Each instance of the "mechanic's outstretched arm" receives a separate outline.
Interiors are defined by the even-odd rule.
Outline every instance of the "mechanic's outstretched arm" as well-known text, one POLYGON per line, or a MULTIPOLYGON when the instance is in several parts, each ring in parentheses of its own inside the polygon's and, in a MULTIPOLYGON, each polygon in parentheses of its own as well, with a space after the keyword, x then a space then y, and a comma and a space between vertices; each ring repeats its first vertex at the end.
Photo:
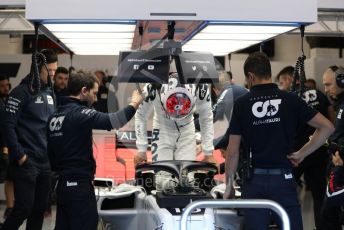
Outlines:
POLYGON ((239 159, 239 150, 241 138, 241 135, 230 135, 229 138, 229 143, 225 153, 226 157, 225 162, 225 171, 226 189, 223 198, 226 199, 233 197, 234 197, 234 187, 233 189, 234 183, 234 177, 237 170, 238 163, 239 159))
POLYGON ((112 128, 118 129, 119 128, 123 126, 131 120, 135 114, 136 111, 139 107, 143 100, 143 98, 141 94, 140 94, 138 90, 134 90, 132 93, 131 100, 128 106, 125 108, 115 113, 109 113, 110 119, 112 124, 112 128), (131 106, 135 110, 134 112, 130 109, 129 108, 129 112, 127 108, 131 106))
POLYGON ((74 116, 78 116, 78 120, 85 125, 89 125, 92 129, 105 130, 117 129, 123 126, 131 120, 135 114, 136 110, 139 106, 143 99, 136 89, 132 94, 131 101, 128 106, 114 113, 105 113, 99 112, 93 109, 82 109, 79 114, 74 114, 74 116))
POLYGON ((332 123, 320 113, 318 112, 308 123, 308 124, 316 129, 310 140, 299 150, 289 155, 288 158, 294 166, 298 166, 303 160, 307 156, 312 153, 325 143, 326 139, 334 132, 334 127, 332 123))

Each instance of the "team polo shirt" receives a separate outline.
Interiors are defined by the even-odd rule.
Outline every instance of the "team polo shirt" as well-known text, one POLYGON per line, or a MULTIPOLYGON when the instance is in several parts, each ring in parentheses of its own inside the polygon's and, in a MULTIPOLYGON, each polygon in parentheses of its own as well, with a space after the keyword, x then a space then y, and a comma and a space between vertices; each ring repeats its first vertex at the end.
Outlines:
POLYGON ((337 111, 336 115, 335 126, 335 130, 333 134, 331 135, 329 139, 332 141, 337 143, 340 138, 344 137, 344 93, 341 93, 343 94, 339 95, 338 99, 335 104, 336 111, 337 111))
POLYGON ((241 135, 245 146, 252 154, 252 161, 253 167, 260 168, 290 168, 291 164, 286 156, 292 152, 295 143, 295 139, 298 128, 308 122, 316 115, 317 111, 305 103, 302 99, 295 95, 278 89, 277 85, 271 83, 253 86, 249 93, 239 98, 235 101, 233 113, 230 128, 231 126, 230 134, 235 135, 241 135))
MULTIPOLYGON (((312 89, 305 89, 301 97, 306 103, 308 105, 312 107, 326 117, 328 117, 328 108, 330 105, 330 103, 327 97, 321 91, 312 89)), ((296 143, 294 149, 296 150, 300 149, 303 145, 309 141, 309 137, 314 134, 315 128, 308 125, 306 125, 299 128, 296 139, 296 143)))

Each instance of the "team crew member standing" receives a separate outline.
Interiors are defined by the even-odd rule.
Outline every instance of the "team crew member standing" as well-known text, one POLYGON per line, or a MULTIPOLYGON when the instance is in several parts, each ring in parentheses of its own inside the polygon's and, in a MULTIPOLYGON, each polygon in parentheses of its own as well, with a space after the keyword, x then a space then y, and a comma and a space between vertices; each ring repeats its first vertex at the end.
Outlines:
MULTIPOLYGON (((232 83, 232 74, 229 70, 228 72, 220 71, 219 74, 219 83, 214 83, 214 91, 218 98, 216 104, 213 105, 213 110, 214 124, 218 120, 223 120, 225 117, 227 120, 230 124, 234 102, 238 98, 249 91, 245 88, 236 84, 232 83)), ((222 151, 224 151, 228 145, 229 131, 227 130, 223 135, 218 137, 219 138, 214 139, 214 148, 217 149, 219 148, 222 151)))
POLYGON ((101 113, 89 107, 97 100, 98 82, 96 78, 92 76, 82 74, 70 75, 68 86, 69 97, 62 98, 61 104, 48 122, 48 143, 49 155, 52 169, 58 173, 59 177, 57 188, 57 203, 56 226, 55 230, 73 230, 77 229, 88 230, 93 230, 97 229, 98 218, 96 202, 92 181, 94 177, 96 167, 96 163, 93 156, 92 143, 92 129, 108 130, 121 127, 125 124, 134 116, 135 112, 142 100, 141 95, 136 91, 133 92, 131 102, 128 106, 116 113, 101 113))
MULTIPOLYGON (((226 153, 226 177, 227 185, 224 197, 227 198, 231 195, 232 181, 238 165, 240 141, 242 137, 245 147, 249 150, 252 157, 252 178, 246 178, 243 187, 242 197, 246 199, 269 199, 277 202, 284 207, 288 214, 291 222, 291 230, 302 229, 302 218, 296 190, 296 184, 292 174, 292 164, 297 165, 308 155, 321 146, 333 131, 333 126, 330 121, 310 107, 306 105, 304 101, 295 95, 279 90, 277 85, 273 84, 271 78, 271 66, 268 58, 265 54, 256 52, 250 55, 245 62, 244 71, 248 84, 252 86, 250 92, 236 100, 232 116, 229 143, 226 153), (307 143, 297 152, 292 152, 295 138, 299 125, 306 123, 317 128, 311 140, 307 143)), ((246 209, 245 214, 245 224, 248 230, 267 229, 269 222, 269 211, 260 209, 246 209)), ((277 219, 278 223, 281 227, 281 222, 277 219)))
POLYGON ((52 91, 49 86, 49 78, 52 78, 57 68, 57 54, 51 50, 45 50, 41 52, 46 58, 47 65, 40 66, 39 70, 40 84, 41 86, 39 92, 34 92, 33 88, 31 74, 24 78, 20 84, 11 91, 6 106, 6 114, 5 131, 7 135, 7 142, 9 149, 9 157, 11 166, 13 170, 13 177, 15 200, 15 204, 11 213, 7 218, 2 229, 18 229, 26 218, 26 229, 41 229, 43 221, 43 214, 47 205, 50 186, 50 178, 51 172, 47 152, 47 148, 46 125, 48 118, 53 112, 55 108, 52 91))
MULTIPOLYGON (((322 146, 310 155, 297 167, 293 168, 293 174, 296 180, 300 185, 301 177, 303 174, 308 187, 312 191, 313 203, 314 221, 317 229, 320 229, 321 225, 321 208, 323 203, 326 187, 326 174, 328 163, 327 147, 322 146)), ((310 106, 318 111, 327 118, 333 117, 334 115, 333 109, 327 97, 320 90, 304 88, 301 98, 310 106)), ((290 90, 292 87, 294 67, 288 66, 281 70, 277 77, 279 80, 282 90, 290 90)), ((314 132, 314 128, 306 124, 304 126, 300 126, 296 137, 296 141, 294 150, 298 150, 306 143, 307 143, 310 137, 314 132)), ((299 85, 297 85, 296 89, 299 89, 299 85)), ((298 80, 296 84, 300 84, 298 80)))
POLYGON ((6 102, 9 95, 10 87, 10 83, 8 78, 4 76, 0 76, 0 133, 0 144, 1 164, 2 168, 0 168, 1 172, 1 180, 4 181, 4 189, 6 200, 6 209, 4 213, 4 218, 6 218, 12 210, 14 205, 14 201, 13 180, 13 175, 12 170, 9 166, 8 157, 8 150, 7 145, 5 139, 6 134, 4 131, 4 125, 6 113, 6 102))
POLYGON ((54 91, 56 98, 56 104, 59 105, 61 104, 59 102, 61 97, 68 96, 67 91, 67 86, 69 75, 69 71, 64 67, 58 67, 56 71, 53 80, 54 78, 54 91))
POLYGON ((344 167, 343 162, 344 158, 342 158, 343 154, 344 134, 344 113, 343 115, 344 107, 344 68, 337 66, 331 66, 323 73, 323 83, 325 88, 325 92, 334 102, 334 106, 336 111, 335 132, 331 135, 329 139, 332 144, 331 148, 335 143, 343 146, 330 154, 334 154, 332 157, 333 169, 332 167, 326 194, 326 199, 323 210, 323 224, 321 228, 323 230, 342 230, 342 225, 340 216, 341 214, 341 206, 344 205, 344 167), (341 154, 337 151, 340 150, 341 154))

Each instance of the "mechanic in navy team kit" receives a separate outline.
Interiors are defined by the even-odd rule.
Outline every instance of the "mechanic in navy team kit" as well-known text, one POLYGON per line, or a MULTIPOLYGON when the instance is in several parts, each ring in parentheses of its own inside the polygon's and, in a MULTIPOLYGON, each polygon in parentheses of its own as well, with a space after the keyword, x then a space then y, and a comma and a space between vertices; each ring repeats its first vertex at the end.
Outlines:
MULTIPOLYGON (((233 197, 233 179, 238 165, 240 141, 242 137, 245 147, 252 158, 249 176, 245 177, 242 193, 244 199, 269 199, 277 202, 287 211, 291 224, 291 230, 303 229, 301 211, 296 190, 296 184, 292 174, 292 165, 297 166, 308 155, 321 146, 333 131, 333 125, 320 113, 305 104, 303 100, 295 95, 279 90, 277 85, 273 84, 271 78, 271 67, 269 59, 265 54, 257 52, 250 55, 246 60, 244 66, 244 72, 248 85, 252 86, 249 93, 237 99, 235 103, 230 128, 229 146, 226 151, 226 179, 227 183, 224 198, 233 197), (298 127, 306 122, 317 129, 311 138, 298 152, 293 152, 294 142, 298 127)), ((246 209, 245 214, 245 228, 254 230, 267 229, 270 220, 269 209, 246 209)), ((277 223, 281 226, 281 219, 276 219, 277 223)))
MULTIPOLYGON (((323 145, 307 157, 304 160, 298 167, 293 168, 293 174, 297 183, 302 186, 301 180, 301 176, 304 175, 304 179, 306 182, 307 188, 312 192, 314 219, 315 225, 317 229, 321 229, 321 208, 324 200, 326 187, 326 175, 329 159, 327 152, 327 147, 323 145)), ((313 89, 303 88, 301 97, 307 104, 318 111, 328 119, 333 120, 334 114, 333 108, 325 94, 318 90, 313 89)), ((277 76, 282 90, 290 91, 292 88, 292 83, 294 80, 293 73, 294 75, 294 67, 288 66, 281 70, 277 76)), ((300 149, 304 144, 308 142, 309 138, 314 132, 314 128, 306 124, 300 127, 297 133, 294 150, 300 149)), ((297 94, 300 88, 300 83, 297 79, 295 88, 297 94)))
MULTIPOLYGON (((213 91, 217 98, 215 102, 212 107, 213 117, 213 123, 219 122, 221 125, 229 123, 231 118, 234 101, 239 97, 247 93, 249 91, 243 87, 232 82, 232 73, 229 71, 218 71, 219 79, 219 83, 214 83, 212 87, 213 91)), ((220 135, 213 139, 214 148, 216 149, 225 150, 227 146, 228 142, 229 132, 226 132, 227 129, 223 129, 226 131, 220 135)), ((200 130, 199 118, 195 119, 195 124, 196 130, 200 130)))
POLYGON ((13 180, 15 200, 14 207, 4 223, 2 229, 18 229, 26 218, 26 229, 42 229, 43 219, 43 215, 47 205, 51 180, 51 173, 47 151, 46 122, 55 109, 55 104, 51 81, 50 81, 56 71, 58 58, 56 53, 52 50, 42 50, 40 57, 45 57, 46 65, 33 62, 34 69, 36 69, 40 72, 33 71, 24 78, 19 85, 10 92, 6 105, 6 112, 4 125, 9 153, 10 166, 13 171, 13 180))
POLYGON ((98 80, 93 76, 82 74, 76 74, 69 77, 68 87, 69 97, 62 98, 61 104, 53 115, 48 119, 48 146, 50 162, 53 170, 57 172, 59 176, 57 187, 57 203, 56 226, 55 230, 73 230, 77 229, 88 230, 97 230, 98 217, 95 194, 92 182, 95 173, 96 163, 93 156, 92 143, 92 129, 109 130, 114 128, 118 128, 126 124, 134 115, 139 105, 143 100, 140 94, 136 91, 133 92, 130 104, 123 109, 115 113, 101 113, 89 107, 97 100, 98 85, 99 86, 98 80))
POLYGON ((334 106, 336 113, 335 128, 335 132, 330 136, 329 141, 330 145, 328 149, 331 156, 333 165, 332 164, 328 185, 326 191, 326 197, 322 213, 323 216, 321 230, 342 230, 342 218, 340 218, 342 213, 342 207, 344 204, 344 166, 343 162, 344 158, 344 123, 343 119, 344 103, 344 68, 339 66, 331 66, 323 73, 323 81, 325 92, 334 102, 334 106))

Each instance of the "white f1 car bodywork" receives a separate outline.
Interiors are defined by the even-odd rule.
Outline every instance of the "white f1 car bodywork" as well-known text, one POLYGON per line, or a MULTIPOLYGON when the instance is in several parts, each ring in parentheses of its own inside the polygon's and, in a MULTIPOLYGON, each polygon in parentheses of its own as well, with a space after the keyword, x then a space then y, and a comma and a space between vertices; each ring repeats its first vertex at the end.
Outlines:
MULTIPOLYGON (((183 194, 170 194, 161 192, 151 191, 149 195, 143 186, 135 186, 127 184, 123 184, 115 188, 108 189, 98 188, 96 192, 98 199, 98 214, 105 229, 152 230, 179 230, 181 216, 183 212, 183 208, 197 198, 193 193, 189 190, 183 194), (187 201, 186 205, 181 205, 182 200, 187 201)), ((193 230, 206 230, 235 229, 240 229, 243 219, 242 217, 238 215, 236 210, 228 209, 220 209, 206 208, 204 209, 198 209, 194 210, 188 219, 188 229, 193 230)), ((212 195, 216 197, 216 193, 224 194, 224 185, 214 186, 212 195)), ((145 168, 152 171, 151 163, 145 168)), ((211 197, 208 191, 209 199, 211 197)), ((199 167, 196 165, 195 169, 199 167)), ((182 167, 177 169, 184 169, 182 167)), ((195 164, 193 163, 192 169, 195 164)))

